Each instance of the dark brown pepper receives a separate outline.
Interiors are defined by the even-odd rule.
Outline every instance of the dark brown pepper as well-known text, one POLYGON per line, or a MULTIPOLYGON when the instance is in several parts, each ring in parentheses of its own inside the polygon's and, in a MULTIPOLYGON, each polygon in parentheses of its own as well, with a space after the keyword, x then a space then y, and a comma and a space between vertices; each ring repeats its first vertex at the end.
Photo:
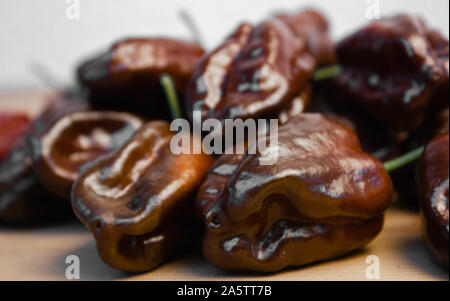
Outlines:
POLYGON ((338 62, 344 67, 341 72, 333 78, 331 92, 335 101, 342 105, 355 104, 370 113, 390 130, 413 132, 418 130, 423 125, 424 121, 436 111, 448 107, 449 71, 448 40, 436 31, 429 28, 422 19, 401 15, 379 20, 373 22, 346 38, 338 44, 337 49, 338 62))
POLYGON ((81 173, 73 188, 72 199, 73 210, 80 220, 89 228, 96 240, 98 252, 105 262, 113 267, 127 271, 145 271, 155 267, 182 248, 193 242, 199 234, 193 214, 193 203, 196 191, 212 162, 212 157, 204 154, 183 154, 175 155, 171 152, 170 142, 175 133, 170 132, 168 122, 154 121, 142 126, 133 138, 117 150, 102 157, 81 173))
POLYGON ((304 113, 294 117, 278 129, 278 145, 270 146, 266 154, 223 155, 215 162, 199 190, 197 198, 197 211, 207 227, 203 243, 203 253, 207 260, 223 270, 232 271, 236 270, 277 271, 289 266, 298 266, 337 257, 369 243, 382 230, 383 214, 392 200, 393 189, 391 181, 381 162, 362 152, 357 136, 349 129, 319 114, 304 113), (278 152, 278 161, 273 165, 260 165, 261 160, 274 156, 278 152))
POLYGON ((199 59, 203 55, 204 51, 200 46, 194 43, 164 38, 129 38, 117 42, 106 52, 83 63, 79 68, 77 72, 78 79, 88 92, 89 100, 94 108, 107 109, 115 109, 135 112, 150 118, 161 118, 169 120, 170 114, 165 95, 160 83, 160 76, 168 73, 174 80, 179 95, 183 95, 189 80, 199 59))
POLYGON ((316 13, 309 10, 294 16, 284 15, 270 19, 256 26, 244 23, 223 43, 213 51, 202 58, 196 69, 186 94, 186 108, 188 115, 192 115, 193 110, 202 110, 202 119, 215 118, 222 120, 228 118, 260 118, 277 115, 283 109, 308 86, 314 70, 318 63, 314 55, 318 56, 317 60, 324 62, 322 48, 328 48, 329 38, 323 38, 327 35, 323 17, 316 13))

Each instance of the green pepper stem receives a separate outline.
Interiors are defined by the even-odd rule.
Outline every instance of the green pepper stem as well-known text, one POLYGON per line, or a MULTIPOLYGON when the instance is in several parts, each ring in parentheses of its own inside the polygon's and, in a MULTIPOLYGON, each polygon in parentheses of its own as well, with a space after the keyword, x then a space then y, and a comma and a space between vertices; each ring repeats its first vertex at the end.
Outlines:
POLYGON ((402 167, 420 158, 424 150, 424 146, 415 149, 401 156, 383 163, 385 169, 389 172, 393 171, 402 167))
POLYGON ((176 119, 181 118, 183 117, 176 91, 174 82, 171 76, 167 74, 163 74, 160 78, 161 85, 163 86, 168 102, 172 117, 172 119, 176 119))
POLYGON ((320 81, 325 80, 331 78, 340 73, 342 68, 341 67, 340 65, 330 65, 328 66, 322 67, 318 69, 316 69, 312 77, 313 81, 320 81))
POLYGON ((195 42, 201 46, 205 45, 201 34, 199 28, 191 15, 187 10, 183 9, 179 10, 179 15, 186 25, 191 33, 192 37, 195 42))

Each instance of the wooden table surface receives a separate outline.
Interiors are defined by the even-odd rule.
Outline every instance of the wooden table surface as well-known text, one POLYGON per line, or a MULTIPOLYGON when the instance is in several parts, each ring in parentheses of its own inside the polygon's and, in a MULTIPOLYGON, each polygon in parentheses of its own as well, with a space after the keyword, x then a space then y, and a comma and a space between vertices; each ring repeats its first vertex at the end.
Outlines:
MULTIPOLYGON (((191 251, 186 255, 178 257, 150 272, 141 274, 128 274, 111 268, 102 262, 96 251, 95 243, 89 232, 76 220, 60 224, 46 225, 35 227, 13 227, 0 224, 0 280, 65 280, 66 258, 70 255, 77 255, 80 260, 80 272, 81 280, 295 280, 366 280, 366 270, 370 264, 365 263, 368 256, 375 255, 379 258, 380 268, 380 280, 449 280, 449 273, 434 262, 429 255, 422 240, 420 218, 417 212, 397 207, 393 207, 388 210, 383 230, 377 238, 364 248, 336 260, 315 264, 300 268, 290 269, 274 274, 242 274, 234 275, 225 273, 215 268, 203 259, 200 251, 191 251)), ((20 109, 35 115, 41 108, 48 92, 34 91, 16 93, 0 93, 0 110, 11 109, 20 109)))

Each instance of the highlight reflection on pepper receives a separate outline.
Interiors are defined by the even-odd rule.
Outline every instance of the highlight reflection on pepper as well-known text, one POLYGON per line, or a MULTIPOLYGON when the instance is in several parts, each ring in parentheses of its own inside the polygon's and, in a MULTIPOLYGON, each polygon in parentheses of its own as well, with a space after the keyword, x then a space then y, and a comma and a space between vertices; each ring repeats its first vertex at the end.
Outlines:
POLYGON ((207 260, 222 269, 231 271, 236 270, 277 271, 288 266, 297 266, 336 257, 367 244, 380 232, 383 222, 383 213, 392 201, 393 189, 391 181, 381 162, 362 152, 357 136, 347 128, 319 114, 304 113, 292 118, 279 128, 277 151, 278 159, 277 164, 265 166, 259 164, 260 160, 272 154, 240 155, 223 155, 214 163, 197 196, 197 211, 207 227, 203 243, 203 252, 207 260))

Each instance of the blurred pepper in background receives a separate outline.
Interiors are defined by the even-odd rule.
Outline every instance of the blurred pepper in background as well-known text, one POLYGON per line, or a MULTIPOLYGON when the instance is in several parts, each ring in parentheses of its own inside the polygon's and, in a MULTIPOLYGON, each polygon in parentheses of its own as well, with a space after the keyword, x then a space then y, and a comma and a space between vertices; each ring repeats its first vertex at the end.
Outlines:
POLYGON ((403 15, 399 15, 375 21, 352 34, 337 44, 337 58, 343 69, 332 81, 331 97, 341 105, 356 105, 373 116, 391 131, 396 132, 406 131, 408 133, 417 131, 428 118, 440 110, 448 108, 449 70, 448 40, 438 32, 428 27, 422 19, 403 15))
POLYGON ((50 128, 63 116, 72 112, 80 111, 84 111, 88 109, 87 103, 73 98, 74 96, 68 93, 60 93, 51 99, 48 105, 43 111, 30 125, 14 143, 11 151, 7 158, 0 163, 0 220, 11 222, 28 222, 45 219, 49 220, 58 219, 70 212, 70 208, 67 202, 62 202, 56 197, 47 192, 39 182, 33 168, 33 164, 29 147, 27 145, 27 137, 39 135, 46 132, 50 128))

